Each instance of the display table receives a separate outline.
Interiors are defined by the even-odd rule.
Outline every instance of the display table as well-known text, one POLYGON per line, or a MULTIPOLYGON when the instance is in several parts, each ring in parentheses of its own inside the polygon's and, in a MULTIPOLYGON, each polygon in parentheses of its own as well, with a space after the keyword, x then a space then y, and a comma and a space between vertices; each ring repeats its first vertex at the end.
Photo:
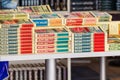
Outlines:
MULTIPOLYGON (((47 71, 46 69, 47 73, 47 78, 45 79, 50 80, 56 80, 56 72, 55 68, 56 70, 55 65, 56 67, 55 63, 55 59, 64 58, 68 58, 68 60, 70 60, 70 58, 81 58, 96 57, 100 57, 101 59, 101 69, 100 76, 100 80, 106 80, 106 76, 105 65, 105 57, 112 56, 120 56, 120 51, 116 51, 112 52, 95 52, 91 53, 93 52, 83 53, 61 53, 57 54, 59 53, 53 54, 31 54, 19 55, 13 54, 15 55, 0 55, 0 61, 13 61, 28 60, 36 60, 45 59, 46 61, 46 65, 47 71)), ((71 80, 70 76, 71 77, 70 71, 67 72, 69 72, 68 75, 68 80, 71 80)), ((70 66, 69 64, 68 68, 70 66)), ((69 62, 71 61, 67 61, 69 62)))

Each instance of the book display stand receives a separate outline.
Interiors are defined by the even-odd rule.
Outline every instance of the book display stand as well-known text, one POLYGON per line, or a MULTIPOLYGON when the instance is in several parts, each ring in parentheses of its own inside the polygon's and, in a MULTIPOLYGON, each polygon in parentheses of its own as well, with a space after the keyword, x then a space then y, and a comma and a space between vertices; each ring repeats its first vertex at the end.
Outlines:
MULTIPOLYGON (((81 12, 75 12, 60 14, 54 13, 49 6, 50 5, 39 5, 41 6, 18 7, 17 9, 7 10, 1 10, 0 13, 0 32, 1 30, 0 37, 0 61, 11 61, 32 60, 40 60, 45 59, 46 67, 46 80, 56 80, 56 59, 60 59, 67 58, 68 60, 68 80, 71 80, 71 58, 78 58, 95 57, 99 57, 101 58, 100 75, 100 80, 106 80, 106 57, 111 56, 120 56, 119 45, 119 36, 120 32, 119 30, 120 26, 120 22, 118 21, 112 21, 112 16, 106 12, 93 11, 81 12)), ((57 10, 61 10, 58 8, 58 4, 56 4, 57 8, 57 10)))

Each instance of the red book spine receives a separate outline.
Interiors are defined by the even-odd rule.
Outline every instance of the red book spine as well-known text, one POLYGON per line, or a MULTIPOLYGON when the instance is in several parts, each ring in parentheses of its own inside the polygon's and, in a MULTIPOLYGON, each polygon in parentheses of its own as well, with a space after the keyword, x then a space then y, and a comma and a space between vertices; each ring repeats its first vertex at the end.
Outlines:
POLYGON ((35 25, 33 24, 22 24, 22 27, 31 27, 31 28, 35 25))
POLYGON ((83 22, 83 19, 67 19, 66 21, 66 25, 69 26, 81 26, 83 22))
POLYGON ((21 50, 21 54, 31 54, 32 52, 32 50, 28 51, 21 50))
POLYGON ((94 36, 94 52, 105 51, 105 37, 104 33, 95 33, 94 36))
POLYGON ((32 27, 35 25, 31 24, 22 24, 21 28, 20 29, 20 50, 21 54, 32 54, 32 27))

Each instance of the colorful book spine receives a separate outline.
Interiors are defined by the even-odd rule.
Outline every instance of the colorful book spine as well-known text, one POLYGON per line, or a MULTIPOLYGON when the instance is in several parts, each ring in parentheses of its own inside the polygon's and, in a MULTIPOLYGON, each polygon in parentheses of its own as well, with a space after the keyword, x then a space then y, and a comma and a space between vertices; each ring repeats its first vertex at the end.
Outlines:
POLYGON ((101 34, 97 33, 99 34, 94 34, 94 52, 105 51, 105 49, 104 44, 105 46, 104 39, 104 34, 101 34))
POLYGON ((20 28, 20 53, 23 54, 32 54, 32 29, 34 25, 32 23, 30 24, 22 24, 20 28))

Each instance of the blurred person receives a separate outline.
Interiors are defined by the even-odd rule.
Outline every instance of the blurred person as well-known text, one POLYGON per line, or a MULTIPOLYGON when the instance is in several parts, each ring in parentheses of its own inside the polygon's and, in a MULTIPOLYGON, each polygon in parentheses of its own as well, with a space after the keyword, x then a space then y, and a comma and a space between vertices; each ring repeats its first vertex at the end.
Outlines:
POLYGON ((17 7, 18 1, 19 0, 1 0, 1 5, 2 9, 15 9, 17 7))

